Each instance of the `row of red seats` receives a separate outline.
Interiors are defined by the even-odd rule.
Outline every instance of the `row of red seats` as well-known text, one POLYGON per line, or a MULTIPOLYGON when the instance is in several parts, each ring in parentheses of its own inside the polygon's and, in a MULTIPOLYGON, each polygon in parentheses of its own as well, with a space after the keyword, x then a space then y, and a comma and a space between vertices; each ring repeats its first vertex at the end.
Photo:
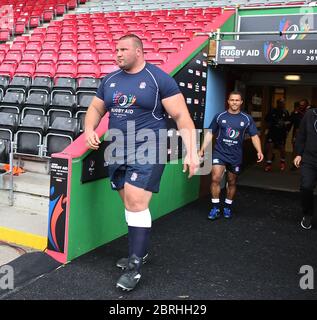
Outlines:
MULTIPOLYGON (((50 56, 50 60, 54 63, 58 60, 70 60, 75 62, 88 59, 98 61, 103 60, 102 56, 112 56, 115 51, 115 44, 106 41, 95 44, 85 42, 78 44, 74 44, 70 42, 60 43, 60 45, 54 46, 54 43, 48 42, 43 44, 41 50, 35 50, 38 48, 31 45, 26 48, 21 46, 24 43, 15 43, 10 50, 2 49, 0 47, 0 63, 8 61, 18 61, 16 62, 27 61, 36 62, 46 60, 45 56, 50 56)), ((177 52, 181 50, 181 46, 180 42, 156 42, 144 41, 143 45, 144 49, 144 52, 164 52, 166 53, 177 52)))
POLYGON ((86 14, 82 14, 77 16, 76 15, 66 19, 52 22, 51 26, 52 25, 66 26, 73 25, 103 25, 129 24, 138 24, 142 23, 146 24, 161 23, 171 23, 184 22, 193 23, 199 21, 206 22, 210 22, 216 17, 212 14, 201 14, 193 16, 189 15, 165 16, 145 16, 123 17, 102 16, 86 16, 86 14))
MULTIPOLYGON (((211 14, 216 16, 222 13, 222 7, 208 7, 206 8, 197 8, 177 9, 173 9, 151 10, 127 11, 102 12, 98 12, 81 14, 82 17, 84 15, 88 16, 92 15, 94 17, 102 16, 113 17, 134 17, 148 16, 164 16, 183 15, 194 16, 204 14, 211 14)), ((75 15, 68 15, 64 18, 71 18, 75 15)))
POLYGON ((57 64, 45 63, 19 63, 14 62, 10 63, 2 63, 0 66, 0 75, 7 75, 11 77, 19 75, 20 76, 24 76, 33 77, 37 76, 54 77, 70 77, 74 78, 79 77, 92 77, 99 78, 114 71, 118 69, 117 65, 111 64, 106 64, 82 63, 84 64, 69 63, 65 64, 61 63, 57 64))

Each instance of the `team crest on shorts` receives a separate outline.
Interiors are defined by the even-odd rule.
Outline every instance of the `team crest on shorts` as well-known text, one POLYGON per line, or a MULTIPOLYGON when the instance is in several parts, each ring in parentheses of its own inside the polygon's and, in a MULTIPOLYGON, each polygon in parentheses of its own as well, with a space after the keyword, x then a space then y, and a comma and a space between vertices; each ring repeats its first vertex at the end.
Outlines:
POLYGON ((236 172, 239 172, 240 168, 239 166, 236 166, 235 169, 236 172))
POLYGON ((131 176, 130 180, 132 181, 136 181, 137 177, 138 177, 137 173, 134 172, 131 176))
POLYGON ((144 89, 146 87, 146 83, 145 82, 141 82, 139 87, 140 89, 144 89))
POLYGON ((244 127, 242 126, 244 126, 244 122, 242 122, 244 121, 240 122, 240 126, 244 127))
POLYGON ((213 161, 211 161, 215 164, 218 164, 219 163, 219 159, 213 159, 213 161))

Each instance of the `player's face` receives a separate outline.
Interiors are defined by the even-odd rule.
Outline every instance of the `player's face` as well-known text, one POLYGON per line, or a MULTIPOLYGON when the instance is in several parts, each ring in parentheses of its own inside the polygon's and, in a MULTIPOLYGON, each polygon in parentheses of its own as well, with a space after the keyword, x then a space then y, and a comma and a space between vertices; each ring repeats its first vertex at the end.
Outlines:
POLYGON ((243 105, 243 100, 242 100, 240 95, 238 94, 232 94, 231 96, 230 94, 228 101, 229 109, 231 109, 233 111, 240 111, 241 107, 242 103, 243 105))
POLYGON ((116 49, 117 58, 116 61, 118 66, 122 69, 128 71, 132 69, 135 65, 140 54, 140 48, 137 48, 134 43, 132 39, 123 39, 118 42, 116 49))
POLYGON ((305 100, 303 100, 299 102, 299 109, 301 110, 305 110, 307 108, 307 104, 305 100))

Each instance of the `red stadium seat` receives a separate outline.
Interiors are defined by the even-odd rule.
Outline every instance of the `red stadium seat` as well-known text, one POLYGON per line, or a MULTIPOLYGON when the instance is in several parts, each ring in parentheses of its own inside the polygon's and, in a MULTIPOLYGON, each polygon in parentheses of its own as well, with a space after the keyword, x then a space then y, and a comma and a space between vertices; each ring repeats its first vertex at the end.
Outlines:
POLYGON ((166 41, 170 41, 172 38, 172 34, 167 32, 163 32, 165 31, 161 32, 158 32, 152 33, 152 41, 161 42, 166 41))
POLYGON ((182 23, 173 23, 171 24, 167 24, 165 27, 164 31, 169 32, 175 32, 173 31, 182 32, 184 28, 184 27, 182 23))
POLYGON ((29 41, 27 42, 38 42, 43 43, 45 40, 46 34, 44 33, 35 33, 37 34, 32 34, 32 36, 31 36, 29 41))
POLYGON ((64 64, 58 63, 56 68, 55 77, 69 77, 76 78, 77 76, 77 64, 64 64))
POLYGON ((135 11, 135 17, 151 17, 152 13, 153 12, 145 10, 141 10, 139 11, 135 11))
POLYGON ((51 51, 58 52, 59 48, 59 43, 57 42, 44 42, 42 45, 42 50, 51 51))
POLYGON ((10 31, 8 30, 2 30, 4 29, 0 30, 0 41, 5 42, 9 40, 10 38, 10 31))
POLYGON ((147 41, 143 41, 143 48, 145 53, 150 52, 154 52, 158 51, 158 43, 147 41))
POLYGON ((50 34, 46 34, 45 39, 46 42, 60 42, 61 38, 61 35, 60 34, 52 33, 50 34))
POLYGON ((34 77, 33 76, 35 71, 36 63, 34 62, 27 62, 27 63, 22 61, 18 66, 15 72, 15 75, 22 76, 34 77))
POLYGON ((106 41, 96 41, 96 52, 99 53, 111 53, 115 52, 115 47, 114 43, 106 41))
POLYGON ((134 34, 136 34, 142 41, 146 40, 147 41, 152 41, 152 34, 149 32, 134 32, 134 34))
POLYGON ((40 15, 36 14, 34 16, 34 14, 30 16, 29 25, 30 29, 31 28, 39 27, 42 24, 41 17, 40 15))
POLYGON ((45 77, 51 77, 51 78, 55 76, 56 66, 55 64, 45 63, 38 63, 35 71, 34 76, 45 77))
POLYGON ((126 12, 120 12, 120 17, 125 17, 123 18, 128 17, 135 17, 136 12, 134 11, 128 11, 126 12))
POLYGON ((110 28, 106 25, 97 25, 93 27, 93 34, 95 35, 100 33, 104 34, 102 33, 108 33, 110 32, 110 28))
POLYGON ((58 54, 54 51, 47 51, 43 50, 40 54, 40 56, 38 62, 43 63, 49 63, 56 64, 58 59, 58 54))
POLYGON ((144 16, 140 17, 141 19, 141 23, 145 25, 145 26, 149 25, 153 25, 158 23, 158 19, 157 17, 149 16, 142 17, 144 16))
POLYGON ((99 60, 99 64, 112 64, 114 63, 116 59, 116 55, 111 53, 99 53, 98 56, 99 60))
POLYGON ((25 51, 26 47, 26 43, 22 41, 15 41, 12 45, 10 50, 19 51, 22 53, 25 51))
POLYGON ((104 76, 115 71, 119 71, 117 70, 119 69, 117 65, 112 64, 112 65, 107 64, 104 64, 100 65, 100 76, 104 76))
POLYGON ((78 59, 78 54, 75 52, 61 52, 58 56, 58 62, 61 63, 72 63, 76 64, 78 59))
POLYGON ((185 32, 174 32, 171 38, 172 41, 178 41, 182 42, 189 41, 192 39, 193 35, 193 33, 189 31, 185 32))
POLYGON ((44 8, 43 13, 43 20, 44 22, 48 22, 52 20, 55 16, 56 12, 53 6, 49 6, 51 7, 44 8))
POLYGON ((159 65, 164 63, 167 62, 167 54, 165 53, 158 53, 148 52, 150 53, 145 53, 145 59, 146 61, 156 65, 159 65))
POLYGON ((171 9, 173 10, 169 10, 169 15, 172 16, 184 16, 185 14, 185 10, 183 9, 171 9))
POLYGON ((22 59, 22 55, 21 51, 9 50, 7 53, 5 58, 3 62, 8 62, 10 63, 11 61, 15 62, 20 63, 20 62, 22 59))
POLYGON ((52 34, 50 33, 57 34, 61 34, 62 30, 62 26, 52 25, 54 26, 48 26, 46 30, 46 34, 52 34))
POLYGON ((186 13, 186 15, 195 16, 203 14, 203 9, 201 8, 189 8, 186 13))
POLYGON ((9 63, 2 63, 0 66, 0 75, 8 75, 11 79, 14 75, 15 71, 17 67, 17 62, 13 62, 9 63))
POLYGON ((68 10, 72 10, 76 8, 77 6, 77 0, 68 0, 67 3, 67 8, 68 10))
POLYGON ((62 33, 60 41, 63 42, 68 42, 77 43, 78 39, 77 34, 64 34, 62 33))
POLYGON ((95 42, 82 41, 78 41, 77 46, 78 44, 78 53, 83 52, 96 52, 96 46, 95 42))
POLYGON ((0 44, 0 52, 2 52, 6 54, 10 49, 10 45, 8 44, 0 44))
POLYGON ((65 4, 57 4, 55 8, 56 8, 56 14, 58 15, 62 15, 66 12, 67 8, 65 4))
POLYGON ((158 32, 162 32, 160 31, 164 30, 164 25, 160 24, 156 23, 158 24, 150 24, 147 26, 146 27, 146 31, 149 32, 153 33, 158 32))
POLYGON ((88 25, 78 26, 77 28, 77 32, 78 34, 82 33, 86 33, 90 34, 93 33, 93 28, 90 24, 88 25))
POLYGON ((0 65, 2 63, 4 59, 6 54, 4 52, 0 52, 0 65))
POLYGON ((124 24, 128 26, 135 25, 139 25, 141 23, 141 19, 137 17, 127 17, 123 18, 123 22, 122 20, 123 24, 124 24))
POLYGON ((160 16, 164 17, 168 15, 168 10, 154 10, 156 11, 152 11, 152 16, 160 16))
POLYGON ((98 56, 98 54, 91 52, 83 52, 78 54, 78 63, 92 63, 97 64, 99 59, 98 56))
POLYGON ((34 52, 24 52, 23 56, 22 57, 21 63, 30 62, 34 62, 36 64, 38 62, 40 55, 40 53, 34 52))
POLYGON ((161 16, 159 17, 158 18, 158 23, 164 23, 165 25, 175 23, 176 21, 176 17, 174 16, 161 16))
POLYGON ((77 51, 77 43, 70 42, 66 41, 66 42, 63 41, 60 43, 59 52, 72 52, 76 53, 77 51))
POLYGON ((94 34, 92 33, 78 33, 77 36, 78 41, 94 42, 95 41, 94 34))
POLYGON ((121 25, 123 21, 124 20, 118 17, 107 17, 106 23, 107 21, 108 26, 117 25, 121 25))
POLYGON ((30 51, 39 52, 40 52, 42 48, 42 44, 39 40, 38 42, 33 41, 35 42, 31 41, 33 42, 29 42, 26 47, 26 50, 30 51))
POLYGON ((63 26, 61 30, 61 32, 63 35, 66 34, 77 34, 77 26, 71 25, 67 25, 69 26, 63 26))
POLYGON ((92 77, 99 78, 100 76, 100 66, 97 64, 92 64, 94 63, 88 64, 84 64, 80 63, 79 65, 78 63, 77 76, 78 77, 92 77))
POLYGON ((177 52, 180 50, 181 50, 181 46, 179 42, 160 42, 162 43, 158 43, 158 52, 164 52, 168 53, 177 52))
POLYGON ((15 25, 14 30, 15 35, 20 35, 26 32, 27 24, 26 19, 21 19, 21 21, 17 21, 15 25))
POLYGON ((103 34, 99 33, 95 35, 95 42, 101 41, 105 41, 112 42, 113 40, 112 34, 110 33, 105 33, 103 34))
POLYGON ((195 22, 191 23, 185 23, 184 26, 184 31, 200 32, 204 30, 204 23, 202 22, 195 22))

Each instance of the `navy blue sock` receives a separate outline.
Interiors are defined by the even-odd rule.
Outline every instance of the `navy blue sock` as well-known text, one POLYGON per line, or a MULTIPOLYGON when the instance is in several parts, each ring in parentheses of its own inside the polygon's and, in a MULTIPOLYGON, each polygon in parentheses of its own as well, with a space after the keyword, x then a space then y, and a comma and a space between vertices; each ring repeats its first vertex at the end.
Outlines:
POLYGON ((305 216, 312 216, 314 211, 314 199, 313 190, 311 189, 307 189, 301 188, 301 200, 303 212, 304 217, 305 216))
POLYGON ((151 228, 137 227, 128 226, 129 250, 129 255, 130 257, 133 253, 134 254, 138 257, 142 258, 147 252, 149 244, 149 240, 150 232, 151 228))

